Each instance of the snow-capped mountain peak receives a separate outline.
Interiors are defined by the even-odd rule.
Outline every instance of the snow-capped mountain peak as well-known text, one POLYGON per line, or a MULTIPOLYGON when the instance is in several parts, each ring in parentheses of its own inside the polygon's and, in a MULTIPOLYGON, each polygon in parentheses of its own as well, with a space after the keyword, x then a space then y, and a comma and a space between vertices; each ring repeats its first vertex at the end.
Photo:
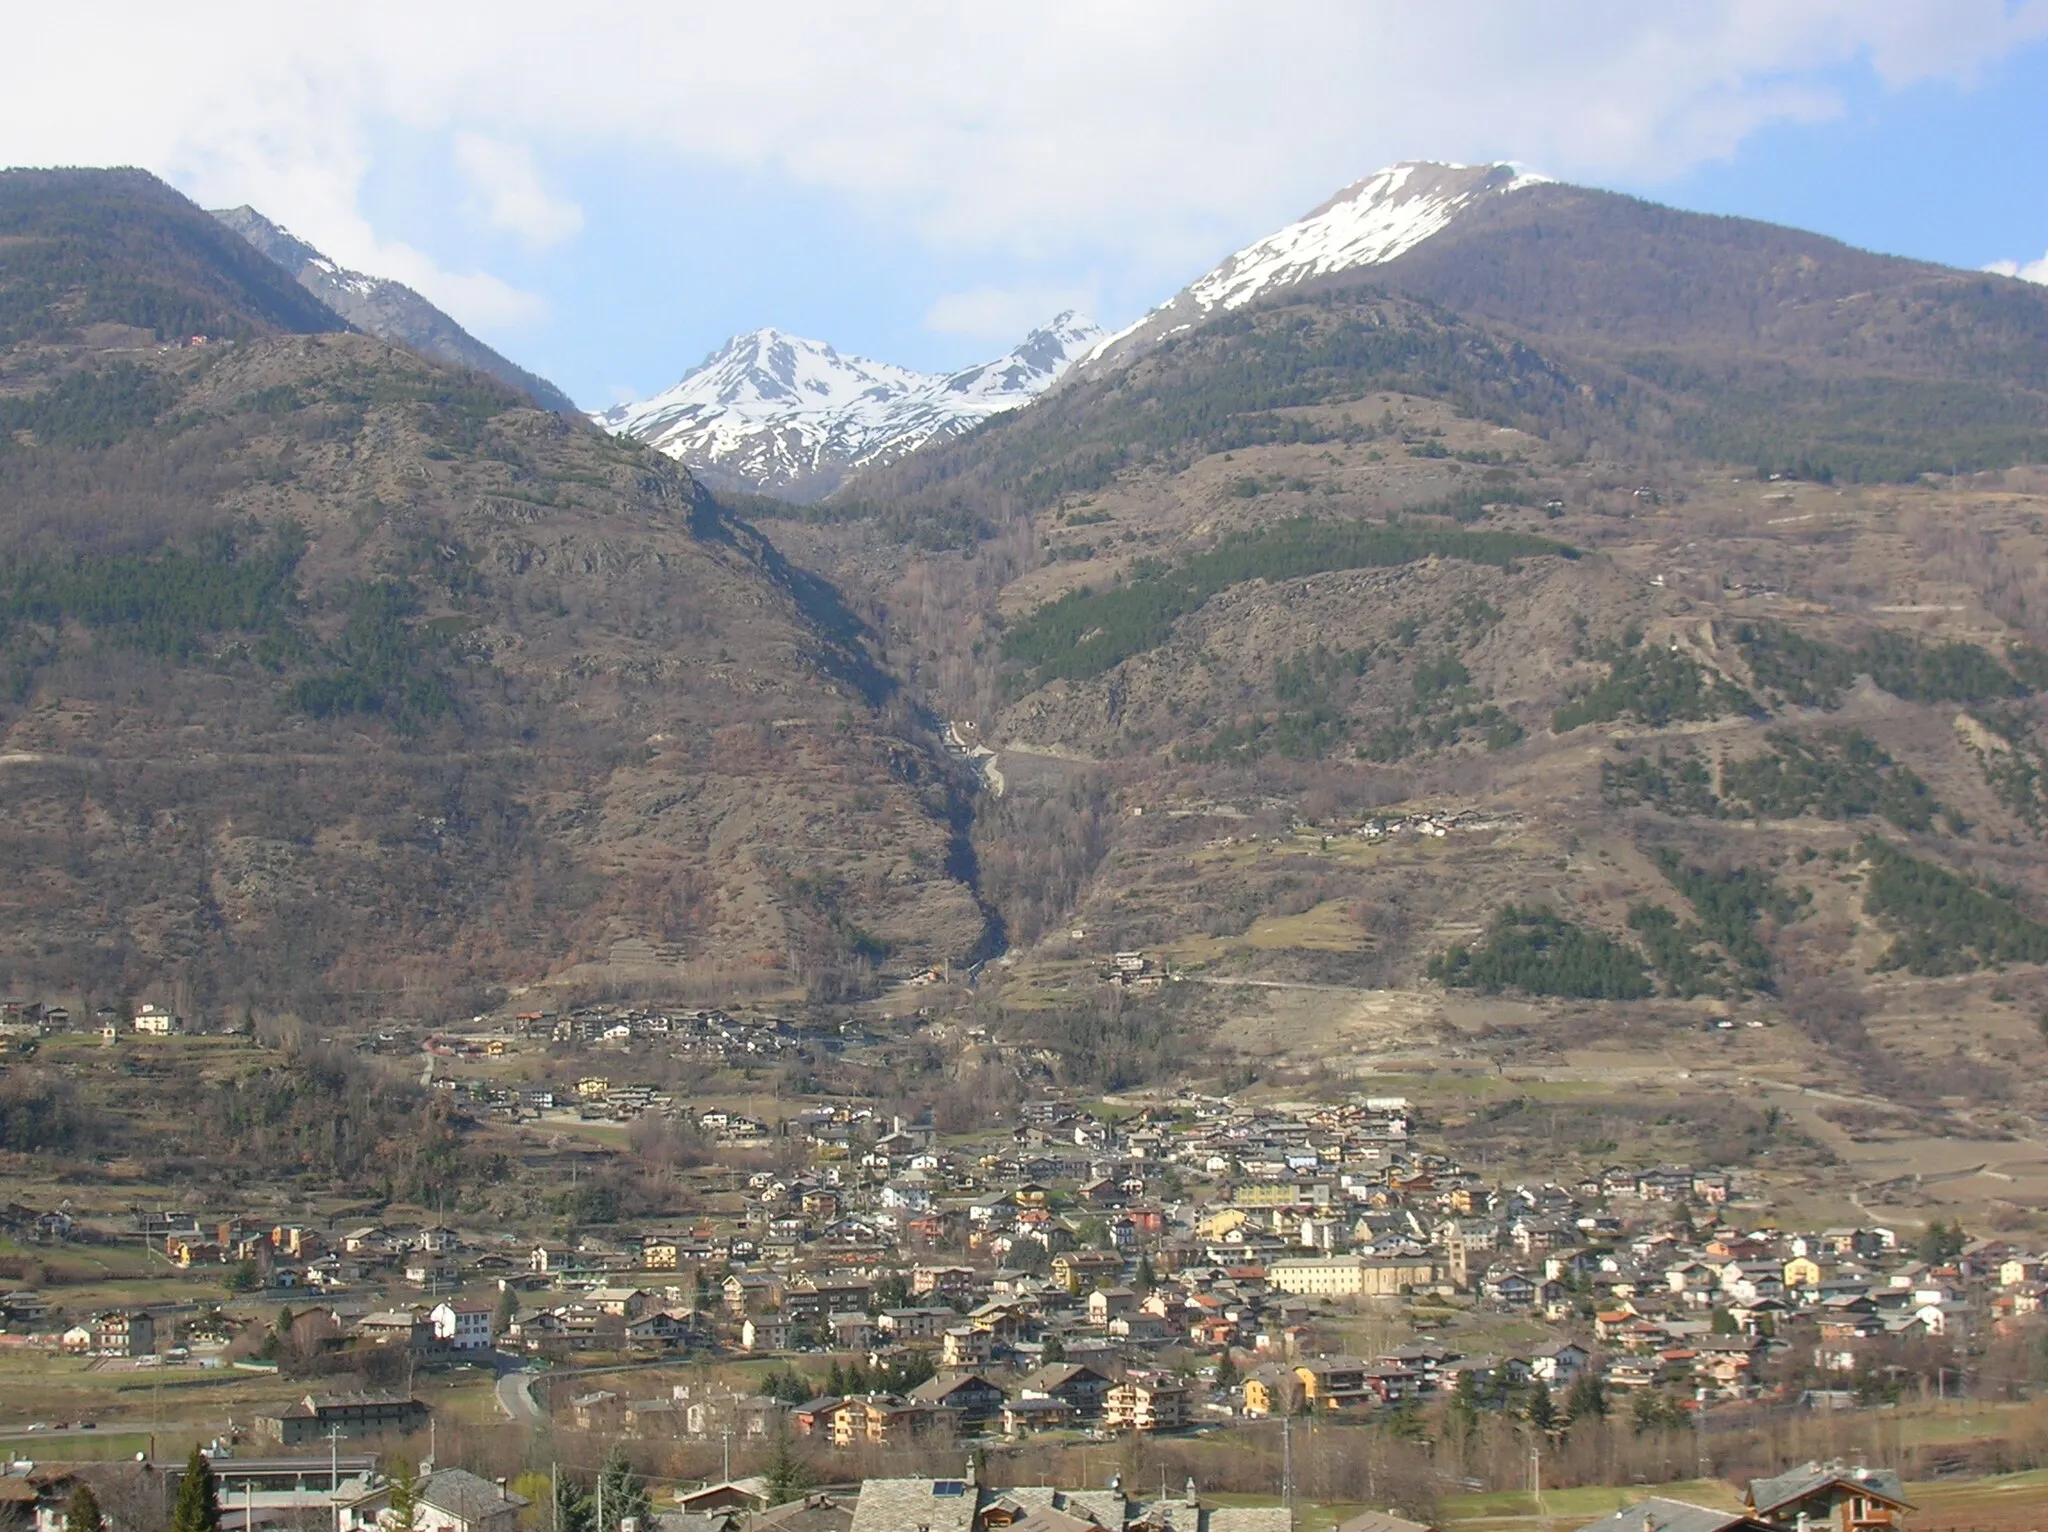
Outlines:
POLYGON ((1345 188, 1308 215, 1236 253, 1186 290, 1203 309, 1232 309, 1254 300, 1263 292, 1334 272, 1389 262, 1445 228, 1462 211, 1483 197, 1517 190, 1547 180, 1510 165, 1470 166, 1411 162, 1388 167, 1345 188))
POLYGON ((1132 326, 1100 341, 1084 360, 1091 364, 1130 352, 1218 312, 1234 309, 1274 292, 1317 277, 1392 261, 1451 225, 1457 217, 1489 198, 1547 183, 1549 179, 1508 163, 1477 166, 1429 162, 1406 162, 1385 168, 1346 187, 1302 218, 1240 250, 1132 326))
POLYGON ((640 439, 689 466, 709 481, 808 501, 823 497, 858 468, 902 456, 931 440, 959 434, 994 414, 1024 405, 1052 384, 1102 333, 1093 323, 1069 311, 1040 327, 1004 357, 939 376, 840 353, 828 344, 767 328, 731 338, 671 388, 644 401, 617 406, 592 417, 608 430, 640 439))

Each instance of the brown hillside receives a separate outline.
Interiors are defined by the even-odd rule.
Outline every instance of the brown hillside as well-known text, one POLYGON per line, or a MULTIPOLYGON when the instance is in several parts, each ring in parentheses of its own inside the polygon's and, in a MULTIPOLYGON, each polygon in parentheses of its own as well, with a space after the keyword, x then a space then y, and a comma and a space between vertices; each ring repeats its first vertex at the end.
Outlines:
MULTIPOLYGON (((0 988, 102 1002, 164 989, 207 1018, 287 1007, 312 1016, 465 1005, 484 990, 554 980, 732 993, 832 991, 880 965, 912 967, 971 954, 985 925, 964 872, 955 772, 866 653, 864 634, 822 582, 790 568, 756 530, 716 510, 676 465, 364 336, 268 334, 252 309, 234 343, 162 349, 137 330, 48 325, 0 359, 0 787, 7 915, 0 988)), ((234 236, 198 214, 230 248, 272 270, 234 236)))

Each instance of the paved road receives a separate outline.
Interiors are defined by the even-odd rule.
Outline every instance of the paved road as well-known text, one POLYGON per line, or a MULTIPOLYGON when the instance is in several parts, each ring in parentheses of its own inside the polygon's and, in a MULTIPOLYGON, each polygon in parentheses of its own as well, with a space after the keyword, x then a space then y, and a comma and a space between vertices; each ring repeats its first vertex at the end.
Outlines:
POLYGON ((529 1385, 539 1375, 532 1370, 521 1368, 501 1374, 495 1385, 495 1394, 499 1406, 514 1423, 532 1425, 540 1423, 541 1413, 529 1390, 529 1385))
POLYGON ((1390 994, 1384 987, 1355 986, 1242 977, 1185 974, 1178 977, 1186 982, 1229 987, 1246 987, 1348 994, 1390 994))

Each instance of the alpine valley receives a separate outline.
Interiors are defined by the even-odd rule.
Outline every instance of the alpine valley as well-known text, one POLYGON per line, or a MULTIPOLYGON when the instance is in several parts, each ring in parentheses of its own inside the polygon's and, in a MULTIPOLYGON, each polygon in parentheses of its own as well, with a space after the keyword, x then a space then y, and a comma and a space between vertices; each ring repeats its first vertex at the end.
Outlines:
POLYGON ((1224 261, 1117 336, 1065 314, 992 363, 933 378, 768 330, 733 339, 664 394, 588 418, 390 302, 246 209, 217 221, 140 172, 10 172, 0 182, 0 852, 6 856, 0 987, 100 1004, 156 985, 202 1013, 344 1018, 654 992, 762 999, 894 1038, 904 1079, 1090 1085, 1516 1066, 1621 1082, 1686 1069, 1817 1085, 1883 1105, 1848 1128, 1802 1100, 1800 1131, 1845 1157, 1880 1139, 2001 1145, 2048 1102, 2039 1019, 2048 1005, 2048 289, 1488 167, 1404 164, 1369 177, 1224 261))

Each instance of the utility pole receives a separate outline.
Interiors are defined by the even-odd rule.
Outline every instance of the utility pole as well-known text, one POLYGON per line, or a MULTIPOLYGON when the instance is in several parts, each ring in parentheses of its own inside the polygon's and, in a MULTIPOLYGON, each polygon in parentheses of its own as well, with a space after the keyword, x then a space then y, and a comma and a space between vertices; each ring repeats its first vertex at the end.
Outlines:
POLYGON ((1283 1431, 1283 1463, 1282 1486, 1283 1503, 1291 1510, 1293 1501, 1293 1479, 1291 1457, 1291 1417, 1283 1414, 1281 1420, 1283 1431))
POLYGON ((330 1442, 330 1493, 338 1492, 338 1454, 339 1426, 330 1426, 329 1438, 330 1442))

